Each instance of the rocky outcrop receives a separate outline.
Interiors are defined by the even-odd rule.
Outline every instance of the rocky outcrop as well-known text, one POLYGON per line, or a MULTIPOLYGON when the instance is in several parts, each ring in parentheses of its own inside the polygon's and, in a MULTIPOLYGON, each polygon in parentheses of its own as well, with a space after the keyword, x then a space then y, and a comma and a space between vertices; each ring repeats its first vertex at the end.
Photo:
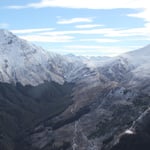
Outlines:
POLYGON ((127 130, 123 133, 122 134, 119 138, 119 142, 112 147, 111 150, 149 150, 150 148, 150 109, 148 109, 135 121, 134 122, 131 128, 127 130))

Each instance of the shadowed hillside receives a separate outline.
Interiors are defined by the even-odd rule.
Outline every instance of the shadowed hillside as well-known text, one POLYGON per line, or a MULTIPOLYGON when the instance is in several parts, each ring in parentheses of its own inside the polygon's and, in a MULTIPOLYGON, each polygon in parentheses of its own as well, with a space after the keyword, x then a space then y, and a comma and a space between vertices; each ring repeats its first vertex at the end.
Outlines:
POLYGON ((15 147, 17 143, 14 141, 25 134, 30 131, 30 128, 32 128, 39 123, 44 120, 48 118, 52 118, 53 116, 57 115, 63 111, 72 103, 71 98, 71 93, 73 85, 71 84, 65 83, 64 85, 60 85, 56 83, 52 82, 51 83, 47 82, 44 83, 39 85, 34 87, 35 86, 22 86, 22 85, 18 83, 17 85, 12 85, 5 83, 0 83, 0 149, 5 150, 10 149, 8 150, 15 149, 12 147, 15 147))

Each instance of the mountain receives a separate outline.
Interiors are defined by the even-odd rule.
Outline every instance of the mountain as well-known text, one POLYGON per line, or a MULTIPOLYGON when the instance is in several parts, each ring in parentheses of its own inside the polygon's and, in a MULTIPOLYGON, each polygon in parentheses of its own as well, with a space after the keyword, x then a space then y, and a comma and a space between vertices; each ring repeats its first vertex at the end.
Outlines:
MULTIPOLYGON (((91 150, 122 150, 116 143, 122 146, 122 141, 128 144, 131 140, 146 137, 145 133, 149 132, 148 127, 150 123, 144 120, 149 116, 150 98, 150 67, 149 62, 150 58, 150 45, 135 51, 129 52, 114 58, 96 57, 89 58, 70 55, 64 56, 49 52, 17 37, 8 31, 0 30, 0 148, 4 150, 91 150), (138 136, 129 137, 126 133, 132 133, 130 129, 137 130, 138 136), (144 129, 143 134, 139 134, 139 129, 144 129)), ((145 140, 149 141, 149 137, 145 140)))
POLYGON ((0 30, 0 149, 16 149, 18 146, 16 141, 19 137, 24 135, 29 128, 31 128, 37 124, 41 121, 56 115, 60 113, 66 109, 72 102, 71 97, 71 93, 73 85, 72 83, 66 83, 65 78, 63 75, 66 70, 62 70, 61 64, 64 67, 69 64, 66 60, 66 58, 57 54, 50 53, 24 40, 20 39, 16 36, 10 32, 5 30, 0 30))
MULTIPOLYGON (((142 69, 143 77, 134 73, 137 69, 148 64, 148 55, 147 60, 141 61, 141 57, 139 57, 136 50, 131 53, 128 53, 112 59, 106 62, 101 66, 89 66, 92 67, 86 71, 88 72, 82 70, 83 74, 80 74, 78 79, 73 81, 75 81, 75 85, 73 89, 72 98, 73 103, 61 114, 49 120, 49 119, 37 126, 37 128, 43 127, 42 129, 38 134, 36 131, 25 138, 26 140, 31 138, 34 142, 32 146, 37 148, 44 141, 45 137, 38 139, 37 137, 44 134, 47 128, 50 127, 51 129, 51 137, 53 137, 51 143, 40 149, 44 150, 53 149, 78 150, 110 150, 113 146, 117 138, 121 133, 129 128, 133 123, 144 111, 150 107, 150 97, 149 93, 150 89, 150 77, 144 76, 147 74, 147 70, 144 66, 142 69), (140 60, 141 64, 137 64, 140 60), (86 75, 84 74, 89 73, 86 75)), ((148 53, 150 49, 150 46, 146 46, 148 47, 141 49, 148 53)), ((46 136, 47 138, 50 136, 46 136)))
POLYGON ((4 30, 0 30, 0 81, 3 82, 14 83, 19 82, 25 85, 29 84, 36 85, 45 81, 54 81, 58 83, 63 84, 64 80, 62 76, 59 74, 61 74, 61 70, 58 66, 58 64, 52 63, 53 59, 61 59, 59 55, 53 54, 51 54, 47 52, 41 48, 35 46, 35 45, 31 44, 24 40, 20 39, 16 36, 11 33, 11 32, 4 30))
MULTIPOLYGON (((70 113, 77 114, 81 108, 88 108, 88 112, 75 120, 60 127, 56 130, 51 132, 56 136, 53 145, 57 147, 62 144, 63 146, 63 141, 71 144, 70 149, 89 150, 102 150, 110 150, 119 135, 124 131, 129 128, 132 124, 145 110, 149 108, 150 104, 150 97, 149 93, 150 89, 150 77, 147 75, 150 71, 147 69, 150 55, 144 56, 145 52, 147 55, 150 51, 150 47, 149 45, 141 49, 133 51, 114 58, 106 62, 101 66, 95 66, 99 76, 97 83, 93 82, 94 86, 91 86, 92 82, 88 82, 87 78, 85 76, 85 83, 81 87, 76 86, 73 99, 74 100, 74 104, 68 108, 65 112, 60 115, 61 119, 55 118, 52 120, 55 122, 66 122, 67 120, 71 120, 72 117, 70 113), (141 68, 140 75, 135 72, 141 68), (66 138, 64 138, 63 132, 65 132, 66 138), (141 57, 139 57, 139 52, 140 50, 141 57), (143 50, 144 54, 142 55, 143 50), (143 57, 143 60, 140 59, 143 57)), ((95 78, 95 76, 92 77, 95 78)))
MULTIPOLYGON (((72 58, 45 51, 45 50, 19 38, 10 32, 5 30, 0 30, 0 81, 1 86, 0 95, 0 117, 1 115, 0 132, 1 138, 0 142, 0 146, 4 149, 16 149, 21 146, 19 144, 18 139, 28 135, 29 130, 33 130, 33 127, 40 123, 48 118, 52 118, 65 110, 73 103, 72 96, 72 90, 75 84, 77 88, 73 89, 76 91, 78 88, 83 89, 87 84, 87 88, 94 86, 89 83, 96 83, 99 78, 99 73, 95 67, 90 68, 89 65, 81 60, 72 59, 72 58), (13 127, 9 129, 8 131, 7 129, 9 125, 13 127), (21 134, 17 135, 18 131, 21 134)), ((79 118, 82 114, 82 110, 84 113, 84 108, 79 109, 79 118)))
POLYGON ((49 52, 26 41, 19 38, 10 32, 6 30, 0 30, 0 80, 1 82, 14 83, 20 82, 21 84, 26 85, 30 84, 31 85, 37 85, 42 83, 45 81, 53 81, 62 84, 66 81, 71 82, 75 82, 75 80, 83 76, 81 75, 83 74, 87 74, 83 72, 89 72, 86 70, 91 70, 87 63, 82 60, 78 59, 79 60, 64 56, 55 53, 49 52))

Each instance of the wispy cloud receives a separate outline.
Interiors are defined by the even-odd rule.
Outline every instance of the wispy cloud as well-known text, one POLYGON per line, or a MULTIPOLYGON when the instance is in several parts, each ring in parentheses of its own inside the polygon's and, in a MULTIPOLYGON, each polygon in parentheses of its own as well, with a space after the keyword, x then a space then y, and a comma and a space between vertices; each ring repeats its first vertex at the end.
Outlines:
POLYGON ((118 33, 119 35, 118 31, 119 33, 119 30, 111 28, 101 28, 99 29, 93 29, 79 30, 68 30, 58 31, 44 32, 40 34, 45 35, 66 35, 77 34, 90 35, 94 34, 93 35, 95 34, 96 36, 98 34, 99 35, 100 34, 105 35, 110 34, 116 32, 118 33))
MULTIPOLYGON (((149 34, 150 29, 150 25, 146 25, 149 24, 150 24, 150 19, 149 15, 150 13, 149 0, 121 0, 123 1, 117 0, 112 0, 114 1, 107 0, 103 1, 105 0, 42 0, 39 2, 33 3, 29 3, 25 5, 21 6, 9 6, 8 8, 14 9, 33 8, 55 7, 68 8, 73 8, 77 9, 81 8, 88 9, 109 9, 126 8, 137 9, 142 11, 132 14, 129 14, 126 16, 131 17, 137 17, 145 20, 145 26, 142 28, 137 28, 128 30, 120 31, 116 30, 118 31, 112 30, 112 32, 108 33, 107 36, 128 36, 128 34, 140 35, 144 35, 146 31, 147 32, 146 35, 149 34)), ((56 23, 61 24, 68 24, 80 22, 92 22, 92 19, 90 18, 73 18, 68 20, 64 19, 60 20, 56 23)), ((78 28, 92 28, 92 26, 79 26, 79 25, 75 27, 78 28)), ((98 34, 100 31, 100 33, 104 31, 102 31, 98 30, 98 34)), ((97 30, 93 31, 89 31, 92 33, 96 31, 97 30)))
POLYGON ((17 34, 21 34, 32 33, 41 32, 48 31, 46 32, 54 30, 54 28, 37 28, 39 29, 33 28, 35 29, 28 29, 14 30, 10 30, 14 33, 17 34))
POLYGON ((83 29, 90 28, 102 27, 104 25, 96 24, 86 24, 82 25, 76 25, 75 28, 83 29))
POLYGON ((21 5, 23 6, 19 5, 14 5, 8 6, 5 8, 12 9, 17 9, 15 10, 19 9, 17 10, 21 9, 30 8, 30 5, 29 7, 30 3, 29 5, 23 5, 25 6, 21 5))
POLYGON ((59 31, 55 30, 52 28, 48 28, 30 29, 16 30, 12 30, 13 33, 20 35, 20 37, 30 41, 43 42, 71 42, 69 41, 75 40, 79 42, 88 42, 107 43, 115 43, 120 42, 120 40, 124 37, 138 37, 142 39, 149 40, 150 38, 150 25, 148 22, 144 27, 138 28, 125 29, 103 28, 94 29, 70 30, 65 30, 59 31), (89 38, 77 37, 79 35, 87 35, 89 38), (101 36, 104 38, 94 38, 96 37, 91 38, 91 34, 93 36, 101 36), (118 39, 119 37, 119 41, 118 39))
POLYGON ((78 8, 89 9, 111 9, 124 8, 139 9, 143 10, 139 13, 134 14, 130 14, 129 16, 142 18, 149 22, 150 22, 150 18, 149 15, 150 13, 149 0, 112 0, 114 1, 106 0, 42 0, 39 2, 33 3, 29 3, 25 5, 21 6, 17 5, 8 6, 8 8, 13 9, 17 9, 32 8, 36 8, 53 7, 69 8, 73 8, 80 9, 78 8))
POLYGON ((137 36, 141 36, 150 37, 150 24, 145 24, 145 26, 140 28, 123 29, 109 28, 92 29, 80 30, 74 30, 58 31, 54 31, 39 33, 42 35, 67 35, 76 34, 81 35, 79 34, 86 35, 103 35, 103 36, 108 38, 109 37, 126 37, 137 36))
POLYGON ((141 8, 146 7, 148 8, 147 4, 149 4, 149 1, 147 0, 121 0, 123 1, 117 0, 112 0, 114 1, 106 0, 81 0, 83 1, 79 0, 41 0, 40 2, 32 3, 30 3, 24 6, 10 6, 9 8, 19 9, 20 8, 36 8, 51 7, 55 7, 72 8, 80 8, 97 9, 106 9, 123 8, 141 8))
POLYGON ((133 14, 129 14, 126 16, 132 17, 141 18, 145 20, 145 21, 150 23, 150 18, 149 13, 150 15, 150 9, 146 8, 144 10, 138 13, 133 14))
POLYGON ((34 35, 20 35, 22 36, 18 36, 21 38, 32 42, 36 42, 49 43, 59 43, 66 42, 70 42, 75 38, 71 36, 48 36, 34 35))
POLYGON ((97 39, 83 39, 79 40, 81 41, 85 42, 83 41, 87 42, 91 42, 104 43, 113 43, 120 42, 120 40, 114 39, 104 38, 101 38, 97 39))
POLYGON ((5 23, 0 23, 0 28, 3 28, 4 29, 9 27, 9 24, 5 23))
POLYGON ((57 21, 57 24, 71 24, 75 23, 88 22, 92 22, 93 21, 92 18, 72 18, 70 19, 59 19, 61 20, 57 21))

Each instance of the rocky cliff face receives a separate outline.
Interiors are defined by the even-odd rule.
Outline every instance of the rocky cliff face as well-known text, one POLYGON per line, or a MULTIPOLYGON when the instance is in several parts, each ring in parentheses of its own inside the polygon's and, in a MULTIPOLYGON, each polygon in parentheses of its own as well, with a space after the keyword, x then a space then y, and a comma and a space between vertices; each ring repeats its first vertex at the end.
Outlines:
MULTIPOLYGON (((1 30, 0 33, 0 79, 1 83, 0 98, 0 146, 5 150, 92 150, 119 150, 114 145, 119 140, 120 134, 131 127, 133 123, 144 111, 150 107, 150 75, 150 67, 149 63, 150 51, 150 46, 123 55, 106 61, 90 60, 79 58, 78 59, 66 56, 61 56, 56 54, 52 54, 25 41, 19 39, 11 33, 1 30), (7 131, 10 124, 12 128, 7 131)), ((137 123, 135 123, 132 128, 138 128, 135 127, 137 123)), ((140 138, 144 137, 140 134, 140 138)))

